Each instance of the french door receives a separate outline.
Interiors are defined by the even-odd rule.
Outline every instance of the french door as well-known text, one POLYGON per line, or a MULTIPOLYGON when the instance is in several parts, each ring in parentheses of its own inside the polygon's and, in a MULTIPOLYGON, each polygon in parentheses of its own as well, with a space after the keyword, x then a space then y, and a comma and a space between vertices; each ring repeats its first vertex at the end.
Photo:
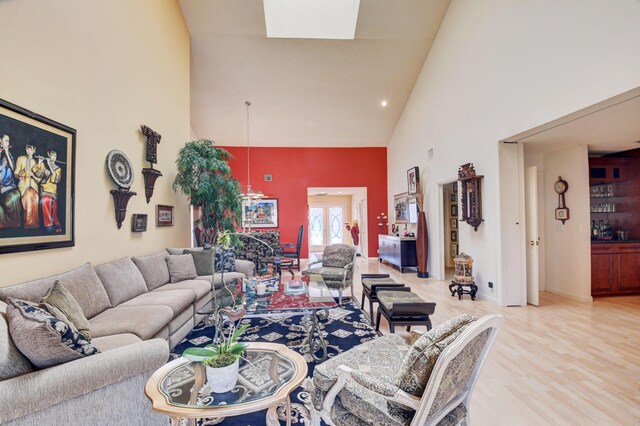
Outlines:
POLYGON ((328 204, 309 204, 309 252, 322 252, 326 245, 341 243, 345 243, 345 222, 346 214, 344 205, 328 204))

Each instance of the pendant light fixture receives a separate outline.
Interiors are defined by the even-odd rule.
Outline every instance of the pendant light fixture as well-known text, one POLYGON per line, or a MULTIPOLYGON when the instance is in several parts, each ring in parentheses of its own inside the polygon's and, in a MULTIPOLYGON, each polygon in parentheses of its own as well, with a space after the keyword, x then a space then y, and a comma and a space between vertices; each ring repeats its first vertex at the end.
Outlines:
POLYGON ((246 109, 246 127, 247 149, 247 183, 246 192, 241 194, 240 195, 243 206, 246 212, 246 207, 250 207, 249 209, 244 216, 243 223, 243 227, 248 229, 249 233, 251 230, 251 225, 254 219, 253 215, 256 210, 250 208, 266 195, 260 191, 256 192, 252 191, 250 180, 250 156, 249 111, 251 105, 251 101, 245 101, 246 109))

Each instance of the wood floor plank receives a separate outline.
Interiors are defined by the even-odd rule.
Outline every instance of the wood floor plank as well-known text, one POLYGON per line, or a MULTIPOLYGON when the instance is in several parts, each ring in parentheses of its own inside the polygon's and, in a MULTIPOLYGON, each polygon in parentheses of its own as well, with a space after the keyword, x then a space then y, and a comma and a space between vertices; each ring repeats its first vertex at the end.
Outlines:
MULTIPOLYGON (((600 298, 591 303, 574 301, 552 293, 540 292, 540 306, 502 308, 479 297, 473 302, 467 294, 461 300, 450 296, 446 282, 429 279, 418 279, 414 271, 401 274, 398 270, 371 260, 358 258, 355 275, 355 292, 358 302, 361 297, 360 273, 389 273, 394 279, 403 282, 424 299, 438 303, 432 319, 434 326, 462 313, 480 316, 491 313, 502 314, 505 320, 479 379, 472 401, 470 410, 472 425, 640 425, 640 296, 600 298)), ((398 335, 409 336, 402 327, 395 327, 398 335)), ((388 333, 388 326, 383 318, 381 328, 383 333, 388 333)), ((425 327, 416 327, 416 331, 425 331, 425 327)))

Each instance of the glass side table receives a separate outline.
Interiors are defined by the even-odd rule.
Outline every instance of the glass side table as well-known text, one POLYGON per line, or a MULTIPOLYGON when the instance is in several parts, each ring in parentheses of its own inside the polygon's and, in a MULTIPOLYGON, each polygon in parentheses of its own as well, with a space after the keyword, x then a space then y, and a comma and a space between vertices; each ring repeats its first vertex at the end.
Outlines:
POLYGON ((158 413, 170 416, 172 425, 181 425, 185 419, 189 425, 196 425, 196 419, 221 419, 267 409, 266 422, 268 426, 279 426, 277 408, 283 404, 287 425, 291 425, 290 393, 299 386, 307 376, 307 364, 302 356, 283 345, 271 343, 251 343, 240 363, 238 384, 231 391, 223 393, 212 393, 207 385, 205 367, 200 363, 181 358, 174 360, 157 370, 146 383, 145 393, 152 403, 152 409, 158 413))

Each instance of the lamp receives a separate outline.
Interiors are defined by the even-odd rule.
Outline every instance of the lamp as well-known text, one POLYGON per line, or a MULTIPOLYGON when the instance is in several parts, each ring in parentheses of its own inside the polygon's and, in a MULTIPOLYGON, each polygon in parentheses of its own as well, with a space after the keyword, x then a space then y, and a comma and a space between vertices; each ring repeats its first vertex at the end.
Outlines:
MULTIPOLYGON (((253 193, 250 182, 250 149, 249 126, 249 109, 251 105, 251 101, 245 101, 246 109, 246 121, 247 155, 247 185, 245 193, 240 194, 244 210, 245 206, 252 207, 256 202, 265 197, 265 195, 260 191, 253 193)), ((251 231, 251 224, 254 218, 247 214, 243 220, 242 228, 247 228, 249 233, 251 231)), ((250 208, 248 213, 252 212, 250 208)))

